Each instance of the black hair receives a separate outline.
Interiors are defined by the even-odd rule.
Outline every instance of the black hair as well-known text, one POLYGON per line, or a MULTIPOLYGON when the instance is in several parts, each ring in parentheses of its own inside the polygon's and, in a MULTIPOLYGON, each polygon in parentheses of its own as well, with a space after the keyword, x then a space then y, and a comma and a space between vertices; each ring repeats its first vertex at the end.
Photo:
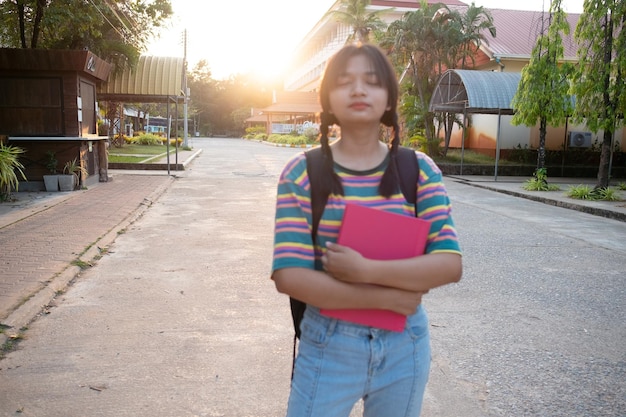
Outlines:
POLYGON ((352 44, 344 46, 328 61, 321 81, 319 95, 320 103, 322 107, 320 129, 320 142, 324 157, 323 178, 311 179, 317 181, 320 187, 330 193, 343 195, 343 188, 339 177, 334 171, 332 154, 329 144, 328 133, 329 127, 335 124, 340 126, 340 122, 330 110, 329 94, 335 88, 339 76, 345 69, 349 60, 356 56, 363 55, 368 58, 380 83, 388 92, 388 108, 381 117, 381 123, 393 129, 393 136, 389 145, 389 162, 379 185, 379 193, 388 199, 397 192, 399 183, 396 157, 399 144, 399 130, 397 110, 398 94, 398 81, 394 70, 384 51, 375 45, 364 43, 366 44, 352 44))

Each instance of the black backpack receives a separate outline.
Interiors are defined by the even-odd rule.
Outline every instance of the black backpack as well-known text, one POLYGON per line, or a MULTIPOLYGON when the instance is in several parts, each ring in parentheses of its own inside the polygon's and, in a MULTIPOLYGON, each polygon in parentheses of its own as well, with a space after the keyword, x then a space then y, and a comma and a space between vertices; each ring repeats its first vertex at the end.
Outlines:
MULTIPOLYGON (((316 242, 319 223, 328 199, 328 195, 323 195, 321 190, 313 186, 317 182, 310 179, 316 177, 322 169, 323 163, 323 155, 321 147, 316 147, 305 152, 307 167, 307 172, 311 188, 312 226, 311 237, 312 235, 312 242, 316 242)), ((402 193, 407 201, 415 205, 415 212, 417 216, 417 183, 419 172, 419 166, 413 149, 400 146, 398 149, 397 158, 400 186, 402 193)), ((295 338, 300 339, 300 323, 302 319, 306 308, 306 304, 300 301, 290 297, 290 304, 295 333, 294 344, 294 358, 295 356, 295 338)))

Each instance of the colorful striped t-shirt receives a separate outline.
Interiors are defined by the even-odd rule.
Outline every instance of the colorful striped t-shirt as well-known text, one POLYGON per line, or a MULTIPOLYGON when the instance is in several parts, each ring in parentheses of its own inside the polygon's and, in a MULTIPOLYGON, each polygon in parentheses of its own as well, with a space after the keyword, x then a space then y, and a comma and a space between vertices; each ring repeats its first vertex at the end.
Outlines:
MULTIPOLYGON (((382 210, 414 216, 414 206, 406 201, 400 190, 389 199, 379 195, 378 188, 388 160, 384 161, 380 166, 368 171, 353 171, 335 164, 335 170, 341 178, 345 195, 330 195, 318 227, 318 246, 314 247, 311 235, 312 215, 311 211, 310 184, 306 168, 306 158, 303 151, 293 157, 285 166, 280 177, 277 189, 274 250, 272 271, 289 267, 298 267, 314 269, 317 256, 318 262, 327 241, 336 242, 343 213, 346 203, 355 203, 382 210)), ((451 213, 451 205, 442 178, 441 171, 430 157, 421 152, 416 152, 419 168, 417 200, 418 217, 432 222, 425 253, 461 253, 455 228, 451 213)))

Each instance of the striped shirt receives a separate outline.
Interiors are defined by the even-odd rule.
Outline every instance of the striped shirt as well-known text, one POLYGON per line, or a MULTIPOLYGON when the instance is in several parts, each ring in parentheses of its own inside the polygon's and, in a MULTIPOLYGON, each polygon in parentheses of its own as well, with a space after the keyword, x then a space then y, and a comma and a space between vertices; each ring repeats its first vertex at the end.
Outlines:
MULTIPOLYGON (((335 170, 341 178, 345 195, 330 194, 318 227, 318 242, 320 246, 314 247, 311 235, 312 214, 311 209, 310 184, 306 168, 306 158, 303 151, 293 157, 285 166, 280 177, 277 190, 274 249, 272 271, 290 267, 299 267, 313 269, 318 262, 327 241, 336 242, 344 210, 346 203, 355 203, 378 209, 412 216, 416 215, 414 206, 406 201, 400 190, 388 199, 378 194, 378 187, 387 164, 388 158, 380 166, 368 171, 353 171, 335 164, 335 170)), ((461 253, 457 235, 451 213, 451 205, 442 178, 441 171, 430 157, 421 152, 415 152, 419 165, 417 204, 419 218, 432 222, 425 253, 461 253)))

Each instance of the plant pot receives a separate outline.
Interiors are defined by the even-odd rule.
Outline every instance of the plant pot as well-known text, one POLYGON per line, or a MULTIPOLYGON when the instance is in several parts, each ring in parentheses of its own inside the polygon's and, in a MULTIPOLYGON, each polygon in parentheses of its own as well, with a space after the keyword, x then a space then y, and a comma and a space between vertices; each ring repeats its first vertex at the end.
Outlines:
POLYGON ((59 175, 44 175, 43 178, 46 191, 51 192, 55 191, 59 191, 59 175))
POLYGON ((60 191, 73 191, 75 187, 75 179, 74 175, 59 175, 58 178, 59 187, 60 191))

